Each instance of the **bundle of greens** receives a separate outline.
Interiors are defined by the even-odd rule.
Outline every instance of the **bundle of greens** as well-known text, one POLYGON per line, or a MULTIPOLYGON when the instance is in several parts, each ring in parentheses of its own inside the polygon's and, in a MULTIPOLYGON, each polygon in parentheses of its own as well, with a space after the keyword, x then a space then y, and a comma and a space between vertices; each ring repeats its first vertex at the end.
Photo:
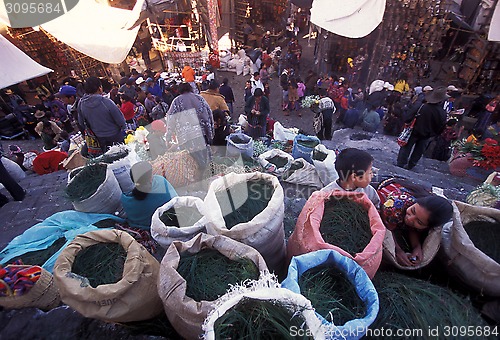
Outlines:
POLYGON ((282 302, 274 300, 260 300, 248 298, 244 298, 235 306, 230 309, 214 323, 215 339, 311 339, 307 335, 307 331, 304 327, 305 322, 302 316, 298 313, 293 312, 293 306, 288 306, 282 302), (294 332, 294 330, 301 330, 301 332, 294 332))
POLYGON ((379 271, 373 279, 373 283, 379 295, 380 307, 377 318, 369 329, 391 329, 394 333, 398 329, 424 330, 420 337, 416 334, 409 338, 431 338, 426 332, 437 327, 442 330, 444 326, 458 329, 462 326, 473 327, 484 326, 485 323, 474 309, 469 301, 447 289, 424 281, 396 273, 379 271))
POLYGON ((297 144, 302 146, 305 147, 312 149, 316 147, 319 143, 319 141, 315 140, 302 140, 298 139, 297 142, 297 144))
POLYGON ((500 222, 472 221, 463 226, 464 228, 475 247, 482 251, 486 255, 500 264, 500 222))
POLYGON ((324 161, 327 158, 328 154, 318 150, 314 149, 313 151, 312 158, 314 160, 320 161, 324 161))
POLYGON ((65 189, 66 194, 70 201, 74 202, 84 200, 92 196, 97 190, 101 184, 105 181, 106 177, 106 173, 107 165, 99 163, 97 164, 92 164, 81 169, 76 175, 73 172, 74 178, 70 182, 65 189))
POLYGON ((233 143, 238 144, 246 144, 250 141, 242 138, 238 135, 231 135, 230 138, 233 143))
POLYGON ((197 222, 203 217, 197 208, 193 207, 184 206, 172 207, 166 211, 159 217, 162 222, 167 226, 186 227, 193 226, 197 222), (182 226, 179 221, 179 216, 182 222, 182 226))
POLYGON ((129 152, 130 151, 126 148, 121 148, 117 151, 112 153, 108 152, 101 156, 95 159, 96 162, 100 162, 104 163, 111 164, 116 161, 124 158, 128 156, 129 152))
POLYGON ((86 248, 79 252, 75 257, 72 268, 73 273, 88 279, 91 286, 95 288, 100 285, 117 283, 122 277, 127 254, 121 244, 115 243, 97 243, 86 248))
POLYGON ((274 164, 277 168, 281 168, 285 166, 288 162, 288 160, 287 158, 277 155, 266 159, 268 162, 274 164))
POLYGON ((299 279, 299 283, 301 294, 311 301, 312 305, 317 313, 324 317, 328 321, 338 326, 342 326, 349 321, 355 319, 363 318, 366 313, 366 306, 359 297, 354 286, 349 280, 344 273, 335 267, 323 266, 319 266, 310 269, 303 273, 299 279))
POLYGON ((17 260, 21 260, 23 264, 28 265, 34 265, 41 266, 53 255, 60 250, 62 246, 66 243, 65 237, 61 237, 55 241, 52 245, 45 249, 28 252, 13 259, 8 262, 13 262, 17 260))
POLYGON ((270 200, 274 192, 274 188, 269 181, 258 179, 239 183, 223 191, 217 192, 216 196, 222 212, 226 213, 224 217, 226 228, 229 229, 240 223, 245 223, 250 221, 267 207, 270 200), (242 198, 246 198, 244 202, 240 202, 242 198))
POLYGON ((355 254, 363 251, 370 241, 372 236, 370 227, 370 223, 367 211, 360 205, 346 198, 339 198, 333 197, 324 202, 324 212, 320 227, 320 231, 324 241, 339 247, 354 256, 355 254))
POLYGON ((256 280, 259 276, 259 270, 256 264, 247 258, 241 258, 236 260, 232 260, 213 249, 204 249, 199 252, 194 254, 182 253, 180 259, 177 269, 177 271, 187 282, 186 295, 197 301, 214 301, 220 296, 224 295, 231 285, 239 284, 248 279, 256 280))

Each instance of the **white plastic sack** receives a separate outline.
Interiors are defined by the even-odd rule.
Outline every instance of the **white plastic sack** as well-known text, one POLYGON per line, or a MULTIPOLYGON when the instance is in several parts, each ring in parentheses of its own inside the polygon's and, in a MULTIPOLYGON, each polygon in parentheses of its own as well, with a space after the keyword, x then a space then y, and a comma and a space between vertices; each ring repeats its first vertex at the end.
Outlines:
POLYGON ((305 321, 304 328, 296 331, 312 335, 314 339, 325 339, 325 334, 328 333, 326 326, 324 326, 316 315, 310 301, 300 294, 295 293, 287 289, 281 288, 275 278, 270 275, 263 275, 259 280, 250 282, 247 286, 235 286, 224 295, 217 300, 216 306, 208 315, 203 325, 204 335, 204 339, 209 340, 216 340, 216 335, 214 329, 215 322, 230 309, 238 304, 241 300, 246 298, 260 300, 268 300, 280 302, 288 307, 293 309, 292 312, 300 313, 305 321))
MULTIPOLYGON (((204 201, 205 215, 208 219, 206 228, 208 233, 212 235, 223 235, 253 247, 259 251, 266 261, 268 267, 272 270, 280 270, 284 264, 285 258, 285 238, 283 222, 284 214, 284 195, 283 190, 277 178, 271 175, 258 172, 253 173, 239 174, 231 173, 216 179, 211 183, 204 201), (262 179, 270 182, 274 188, 274 192, 267 206, 262 212, 258 214, 250 221, 238 224, 229 229, 226 226, 224 219, 224 214, 229 214, 233 211, 223 211, 217 198, 216 193, 223 192, 237 184, 251 180, 258 180, 262 179)), ((236 208, 246 200, 246 194, 239 192, 235 192, 232 196, 233 204, 236 208)))
POLYGON ((17 182, 18 182, 26 177, 25 173, 19 165, 15 162, 5 157, 1 157, 1 161, 3 165, 12 178, 17 182))
POLYGON ((251 67, 247 65, 246 64, 243 68, 243 76, 250 75, 251 73, 251 67))
POLYGON ((294 170, 289 176, 290 169, 283 175, 283 181, 290 183, 310 186, 322 189, 323 185, 316 171, 315 166, 312 165, 303 158, 299 158, 292 161, 291 166, 292 167, 296 164, 302 165, 301 169, 294 170))
POLYGON ((336 155, 334 151, 326 148, 323 144, 320 144, 315 147, 315 151, 320 151, 318 152, 326 153, 327 155, 326 159, 322 161, 315 159, 315 152, 313 151, 312 159, 317 173, 319 176, 324 186, 325 186, 332 182, 337 180, 339 177, 337 172, 335 168, 336 155))
POLYGON ((125 145, 115 145, 110 148, 106 153, 106 155, 117 153, 125 149, 129 152, 127 156, 112 163, 108 166, 113 172, 120 186, 122 192, 125 193, 131 192, 134 188, 134 184, 130 175, 130 170, 132 166, 139 161, 139 159, 135 151, 135 149, 125 145))
POLYGON ((273 137, 273 139, 283 141, 294 140, 297 133, 295 133, 290 129, 284 128, 279 121, 274 124, 273 137))
POLYGON ((227 137, 227 141, 226 156, 229 157, 233 157, 240 156, 245 157, 249 159, 253 157, 253 147, 254 149, 253 139, 249 136, 243 133, 232 133, 227 137), (236 143, 233 138, 238 138, 245 142, 243 143, 236 143))
POLYGON ((237 75, 242 75, 244 70, 243 61, 241 60, 237 60, 235 64, 237 65, 235 66, 237 75))
POLYGON ((294 158, 289 154, 281 150, 277 149, 272 149, 261 154, 258 158, 259 163, 263 167, 265 171, 277 176, 281 176, 284 172, 288 170, 294 158), (287 159, 287 163, 282 167, 278 168, 276 165, 269 162, 268 160, 276 156, 280 156, 279 157, 287 159))
POLYGON ((173 198, 164 205, 158 208, 154 213, 152 217, 151 231, 151 235, 163 248, 168 248, 173 241, 188 241, 200 233, 204 233, 205 231, 206 218, 203 217, 193 225, 189 225, 187 223, 189 216, 177 216, 180 227, 174 226, 167 226, 160 220, 160 216, 166 211, 173 207, 189 207, 197 210, 203 215, 203 202, 200 198, 191 196, 178 196, 173 198))
MULTIPOLYGON (((88 198, 81 201, 72 202, 73 206, 76 211, 91 213, 101 213, 114 214, 117 212, 122 215, 123 209, 121 202, 121 196, 122 192, 118 182, 114 175, 112 170, 107 166, 106 173, 106 177, 103 183, 98 188, 94 194, 88 198)), ((76 176, 70 179, 71 173, 68 177, 68 183, 72 181, 76 176)))
POLYGON ((27 170, 33 170, 33 162, 37 155, 35 152, 28 152, 24 154, 24 158, 23 165, 27 170))

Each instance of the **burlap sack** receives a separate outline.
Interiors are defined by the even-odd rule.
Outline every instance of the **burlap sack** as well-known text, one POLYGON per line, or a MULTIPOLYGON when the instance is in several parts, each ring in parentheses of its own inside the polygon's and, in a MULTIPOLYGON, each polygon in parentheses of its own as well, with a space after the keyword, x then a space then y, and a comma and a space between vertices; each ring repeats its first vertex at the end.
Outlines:
MULTIPOLYGON (((54 282, 54 279, 51 273, 42 268, 40 277, 33 287, 24 295, 18 296, 14 296, 0 297, 0 306, 1 306, 7 309, 13 309, 28 308, 32 307, 41 309, 46 311, 57 307, 61 301, 58 289, 54 282)), ((32 267, 28 265, 25 267, 32 267)))
POLYGON ((243 257, 250 259, 256 264, 260 271, 267 271, 267 267, 265 262, 261 255, 253 248, 240 243, 223 236, 211 236, 204 234, 198 234, 196 237, 187 242, 174 241, 168 249, 161 263, 158 285, 158 292, 163 302, 165 312, 171 324, 180 335, 187 339, 198 339, 202 333, 202 325, 207 315, 214 307, 216 301, 196 301, 186 295, 186 280, 177 272, 177 268, 180 258, 180 253, 187 251, 188 253, 195 254, 204 249, 214 249, 231 259, 235 259, 243 257))
POLYGON ((311 335, 312 338, 318 340, 333 337, 335 329, 327 325, 322 323, 315 313, 310 301, 302 295, 296 293, 289 289, 281 288, 275 278, 269 275, 263 275, 259 280, 250 282, 247 287, 239 286, 234 287, 218 300, 215 307, 207 317, 203 325, 204 335, 203 339, 210 340, 215 340, 216 336, 214 328, 217 320, 233 307, 237 305, 240 301, 247 298, 251 299, 267 301, 275 301, 281 303, 288 308, 292 312, 299 313, 305 321, 301 329, 292 329, 290 326, 290 337, 296 336, 300 333, 311 335))
POLYGON ((463 226, 472 221, 477 221, 500 222, 500 210, 492 208, 474 206, 457 201, 453 201, 453 206, 454 214, 451 222, 446 223, 443 227, 442 238, 443 256, 448 269, 451 273, 459 278, 465 283, 476 290, 484 294, 494 296, 500 296, 500 264, 496 262, 474 246, 463 226))
MULTIPOLYGON (((284 192, 277 178, 271 175, 265 174, 258 172, 246 174, 238 174, 230 173, 213 181, 210 186, 204 201, 205 207, 205 215, 208 219, 206 227, 208 234, 215 235, 223 235, 248 245, 260 252, 266 261, 268 267, 274 271, 279 272, 285 264, 285 258, 286 254, 285 245, 285 238, 283 222, 284 216, 284 192), (274 192, 266 208, 251 220, 246 223, 241 223, 236 225, 230 229, 226 227, 223 215, 231 212, 222 212, 215 193, 223 191, 238 183, 259 179, 263 179, 269 181, 274 188, 274 192)), ((242 201, 247 198, 241 197, 242 201)))
POLYGON ((173 241, 188 241, 198 234, 206 231, 205 229, 206 219, 203 217, 192 225, 187 225, 186 222, 189 216, 177 216, 180 227, 174 226, 167 226, 160 220, 160 216, 166 211, 172 208, 183 207, 189 207, 193 209, 197 209, 203 215, 203 202, 200 198, 191 196, 178 196, 173 198, 164 205, 158 208, 154 213, 152 217, 151 230, 151 235, 163 248, 168 248, 173 241))
POLYGON ((395 240, 391 231, 387 230, 384 238, 383 245, 384 259, 388 261, 391 265, 399 269, 406 270, 414 270, 422 268, 426 266, 434 259, 438 252, 440 247, 441 241, 441 227, 435 227, 430 230, 422 245, 422 250, 423 256, 422 260, 418 265, 410 266, 403 266, 398 263, 396 259, 395 246, 395 240))
POLYGON ((99 230, 79 235, 62 251, 56 262, 54 269, 54 275, 57 286, 59 287, 62 301, 86 317, 115 322, 129 322, 149 319, 161 313, 162 309, 162 304, 157 292, 156 284, 158 279, 159 263, 150 253, 127 233, 119 230, 99 230), (81 250, 98 243, 120 243, 128 254, 124 267, 122 279, 114 284, 101 285, 95 288, 87 284, 87 280, 72 273, 71 269, 76 256, 81 250))
POLYGON ((76 168, 84 166, 87 162, 89 158, 82 156, 79 149, 78 149, 71 153, 64 161, 63 159, 62 165, 67 171, 72 170, 76 168))
POLYGON ((311 164, 301 157, 292 161, 291 166, 292 168, 296 164, 300 164, 302 167, 299 169, 293 171, 290 169, 285 172, 282 177, 283 181, 295 184, 305 185, 314 187, 322 189, 323 185, 314 165, 311 164))
POLYGON ((310 197, 303 208, 299 216, 294 230, 288 241, 287 250, 288 258, 299 255, 322 249, 332 249, 352 259, 360 265, 366 272, 370 278, 373 278, 380 265, 382 257, 382 245, 384 238, 386 229, 374 205, 364 193, 337 191, 324 192, 320 191, 316 191, 310 197), (344 250, 334 245, 325 242, 320 231, 320 226, 324 211, 324 202, 331 197, 340 198, 347 198, 359 204, 367 211, 370 223, 372 238, 369 243, 361 253, 357 253, 354 257, 344 250))

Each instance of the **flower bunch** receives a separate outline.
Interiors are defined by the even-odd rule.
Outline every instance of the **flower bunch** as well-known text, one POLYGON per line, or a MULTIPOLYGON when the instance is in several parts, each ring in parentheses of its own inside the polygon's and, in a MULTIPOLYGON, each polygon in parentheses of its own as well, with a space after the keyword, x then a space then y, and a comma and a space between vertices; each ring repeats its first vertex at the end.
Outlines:
POLYGON ((474 166, 483 168, 487 170, 492 169, 496 169, 500 167, 500 146, 496 140, 487 137, 483 143, 461 141, 457 141, 453 146, 461 153, 466 153, 470 154, 474 166))
POLYGON ((307 96, 302 100, 301 104, 303 108, 304 107, 311 108, 311 107, 319 105, 319 103, 320 97, 317 95, 309 95, 311 96, 307 96))

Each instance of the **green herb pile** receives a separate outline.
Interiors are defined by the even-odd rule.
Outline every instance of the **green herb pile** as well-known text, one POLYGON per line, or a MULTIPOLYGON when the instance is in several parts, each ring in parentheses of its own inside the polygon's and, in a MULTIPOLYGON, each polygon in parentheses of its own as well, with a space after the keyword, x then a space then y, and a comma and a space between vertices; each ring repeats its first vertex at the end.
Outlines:
POLYGON ((159 217, 163 224, 167 226, 185 227, 192 226, 197 222, 203 217, 200 212, 196 208, 192 207, 182 206, 172 207, 166 211, 159 217), (179 221, 179 217, 182 222, 182 226, 179 221))
POLYGON ((215 337, 217 339, 300 339, 308 339, 304 319, 299 313, 295 313, 291 311, 292 306, 289 307, 283 303, 278 301, 243 298, 237 305, 230 309, 216 321, 214 325, 215 337), (302 336, 296 335, 290 330, 295 330, 304 330, 296 333, 304 335, 302 336))
POLYGON ((265 159, 269 162, 273 164, 278 168, 282 168, 283 167, 288 163, 288 159, 277 155, 272 157, 265 159))
POLYGON ((67 186, 65 190, 66 194, 70 201, 81 201, 86 199, 92 196, 97 190, 101 184, 105 181, 107 165, 105 164, 93 164, 83 168, 82 170, 78 172, 67 186))
POLYGON ((28 265, 36 265, 41 266, 53 255, 60 250, 62 246, 66 243, 66 240, 63 236, 55 241, 52 245, 45 249, 28 252, 9 261, 9 262, 13 262, 17 260, 22 260, 23 264, 28 265))
POLYGON ((354 256, 355 254, 363 251, 370 241, 372 236, 371 232, 369 219, 367 211, 360 205, 346 198, 331 198, 324 203, 324 212, 320 226, 320 231, 324 241, 331 244, 339 247, 354 256))
POLYGON ((256 264, 247 258, 243 258, 235 260, 231 260, 217 251, 212 249, 204 249, 195 254, 183 253, 182 252, 177 271, 187 282, 186 295, 197 301, 213 301, 225 294, 231 285, 238 284, 248 279, 255 280, 259 278, 259 270, 256 264))
POLYGON ((457 329, 462 326, 471 327, 484 326, 485 323, 469 301, 447 289, 422 280, 396 273, 379 271, 373 279, 373 283, 378 293, 380 304, 379 312, 375 321, 369 328, 374 329, 391 329, 394 333, 399 329, 423 330, 422 336, 404 337, 414 339, 431 338, 426 330, 438 327, 442 331, 445 326, 457 329))
POLYGON ((472 221, 463 226, 475 247, 482 251, 486 255, 500 264, 500 222, 472 221))
POLYGON ((122 279, 124 267, 127 255, 121 244, 115 243, 97 243, 84 249, 77 254, 73 263, 72 270, 73 273, 87 278, 89 281, 91 286, 95 288, 100 285, 115 283, 122 279))
POLYGON ((226 228, 229 229, 240 223, 245 223, 250 221, 266 208, 274 192, 274 188, 269 181, 260 179, 258 180, 251 180, 238 183, 227 189, 216 193, 216 197, 224 217, 226 228))
POLYGON ((310 300, 316 312, 335 325, 340 326, 351 320, 363 318, 366 313, 366 306, 359 297, 354 286, 349 280, 344 273, 335 267, 320 266, 310 269, 303 273, 299 279, 300 293, 310 300))

